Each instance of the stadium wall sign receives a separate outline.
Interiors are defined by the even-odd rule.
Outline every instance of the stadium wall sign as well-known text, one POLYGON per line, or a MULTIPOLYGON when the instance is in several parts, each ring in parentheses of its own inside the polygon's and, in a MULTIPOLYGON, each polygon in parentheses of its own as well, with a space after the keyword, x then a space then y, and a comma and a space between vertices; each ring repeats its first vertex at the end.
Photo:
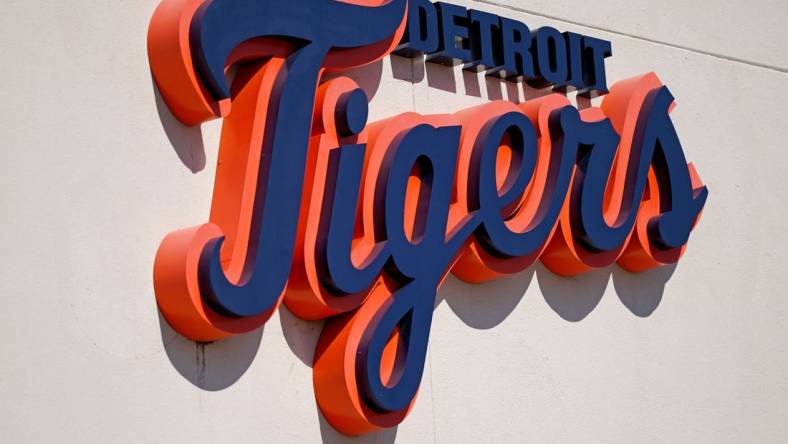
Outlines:
POLYGON ((707 198, 707 190, 686 160, 669 114, 675 99, 653 73, 606 85, 604 62, 611 52, 610 42, 543 26, 534 32, 521 22, 445 3, 409 0, 163 0, 151 19, 148 42, 150 62, 157 86, 173 115, 190 126, 215 118, 224 118, 209 222, 170 233, 161 243, 154 265, 155 294, 162 313, 177 332, 201 342, 247 333, 262 326, 282 302, 303 320, 327 319, 314 357, 314 387, 318 405, 329 422, 342 433, 357 435, 398 425, 413 405, 422 376, 437 289, 450 271, 464 281, 478 283, 523 270, 539 259, 555 274, 570 276, 616 263, 633 273, 678 261, 707 198), (575 90, 586 96, 605 95, 600 106, 577 110, 563 94, 554 93, 519 104, 497 100, 452 114, 424 115, 410 112, 367 125, 368 97, 351 78, 323 75, 374 62, 393 52, 408 57, 425 55, 430 62, 461 64, 466 69, 562 91, 575 90), (237 66, 232 82, 226 73, 237 66))

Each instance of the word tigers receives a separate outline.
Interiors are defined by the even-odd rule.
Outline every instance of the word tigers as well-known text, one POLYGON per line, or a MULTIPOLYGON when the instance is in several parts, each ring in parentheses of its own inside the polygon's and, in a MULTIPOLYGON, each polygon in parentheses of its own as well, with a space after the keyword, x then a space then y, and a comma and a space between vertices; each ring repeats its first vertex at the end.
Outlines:
MULTIPOLYGON (((552 94, 520 104, 498 100, 452 114, 430 115, 407 113, 367 125, 368 97, 348 76, 324 80, 324 74, 374 62, 396 50, 451 53, 472 47, 480 32, 457 31, 463 11, 442 3, 437 12, 453 11, 451 20, 440 19, 438 48, 414 47, 432 31, 422 26, 403 40, 409 15, 421 21, 428 3, 399 0, 163 0, 152 18, 149 31, 149 55, 154 78, 168 106, 182 122, 192 125, 216 117, 224 118, 210 222, 168 234, 160 246, 154 266, 155 293, 162 313, 175 330, 197 341, 210 341, 249 332, 263 325, 282 302, 301 319, 327 319, 314 357, 314 386, 318 405, 326 418, 340 432, 357 435, 398 425, 413 406, 423 372, 436 292, 449 272, 468 282, 482 282, 526 269, 539 259, 554 273, 570 276, 615 263, 634 273, 678 261, 708 195, 693 167, 687 163, 669 114, 674 98, 653 73, 605 86, 600 65, 608 51, 596 51, 599 40, 536 30, 533 41, 508 60, 506 47, 467 52, 464 57, 481 57, 490 73, 588 91, 607 93, 600 106, 577 111, 563 95, 552 94), (234 65, 238 69, 230 86, 225 72, 234 65)), ((512 25, 522 31, 511 42, 531 42, 521 25, 490 15, 485 22, 499 43, 512 25)))

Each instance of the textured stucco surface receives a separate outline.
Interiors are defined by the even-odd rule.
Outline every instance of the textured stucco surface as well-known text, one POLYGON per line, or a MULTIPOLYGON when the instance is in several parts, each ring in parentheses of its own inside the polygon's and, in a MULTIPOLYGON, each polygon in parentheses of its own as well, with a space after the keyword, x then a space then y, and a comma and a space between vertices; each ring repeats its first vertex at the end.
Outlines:
MULTIPOLYGON (((788 132, 788 47, 782 39, 788 4, 778 0, 667 2, 504 0, 460 3, 522 20, 533 27, 547 24, 612 40, 614 55, 607 68, 610 82, 654 70, 671 89, 679 104, 673 115, 689 161, 693 161, 712 194, 684 259, 676 267, 632 276, 615 267, 572 279, 560 279, 539 266, 513 277, 476 287, 450 279, 440 292, 420 397, 410 417, 399 428, 351 441, 337 434, 320 418, 314 401, 309 363, 321 324, 301 321, 282 308, 261 332, 209 345, 198 345, 175 334, 158 315, 152 288, 152 262, 159 240, 169 231, 207 221, 220 125, 215 121, 198 129, 179 126, 158 99, 148 69, 145 41, 148 20, 158 1, 5 0, 0 18, 0 89, 3 162, 0 166, 0 202, 2 206, 0 294, 4 303, 0 315, 0 439, 4 442, 321 442, 714 442, 784 442, 788 433, 788 346, 787 249, 782 222, 788 217, 785 142, 788 132)), ((442 67, 391 58, 352 73, 371 95, 374 120, 409 110, 430 113, 454 111, 491 98, 514 97, 513 87, 442 67)))

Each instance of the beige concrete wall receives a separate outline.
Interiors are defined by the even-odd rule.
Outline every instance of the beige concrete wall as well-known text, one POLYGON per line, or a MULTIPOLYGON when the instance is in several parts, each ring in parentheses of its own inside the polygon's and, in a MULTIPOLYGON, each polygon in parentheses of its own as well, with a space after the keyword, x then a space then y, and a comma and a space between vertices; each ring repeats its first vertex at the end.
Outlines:
MULTIPOLYGON (((679 104, 673 116, 689 160, 694 162, 711 193, 703 218, 680 265, 636 276, 613 268, 572 279, 557 278, 540 266, 516 276, 482 286, 470 286, 451 279, 440 292, 422 390, 414 411, 398 429, 364 437, 357 442, 784 442, 788 435, 787 258, 783 221, 788 217, 785 142, 788 135, 788 46, 781 39, 788 7, 784 1, 487 1, 461 3, 522 20, 532 26, 547 24, 612 40, 614 52, 607 74, 611 81, 653 70, 669 85, 679 104)), ((228 442, 232 443, 353 442, 335 433, 318 414, 313 395, 309 363, 321 324, 301 321, 282 308, 262 330, 244 337, 200 346, 177 335, 158 316, 152 289, 152 261, 160 239, 171 230, 207 221, 220 123, 208 123, 200 129, 180 127, 157 98, 146 61, 145 32, 156 1, 4 0, 0 16, 2 162, 0 166, 0 201, 2 208, 0 295, 4 302, 0 315, 0 439, 4 442, 228 442)), ((374 119, 413 109, 422 113, 452 111, 490 98, 509 97, 512 88, 441 67, 416 65, 395 57, 353 73, 371 94, 374 119)))

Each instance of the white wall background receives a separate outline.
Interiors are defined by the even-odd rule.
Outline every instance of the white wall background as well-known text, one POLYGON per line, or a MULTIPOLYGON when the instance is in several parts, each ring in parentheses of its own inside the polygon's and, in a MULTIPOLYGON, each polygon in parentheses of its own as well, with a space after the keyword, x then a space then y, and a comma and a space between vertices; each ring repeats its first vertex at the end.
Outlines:
MULTIPOLYGON (((575 279, 556 278, 540 266, 511 278, 474 288, 451 279, 440 292, 421 395, 412 414, 398 429, 364 437, 357 442, 784 442, 788 436, 788 297, 786 238, 788 103, 788 46, 783 39, 788 6, 783 0, 713 1, 488 0, 457 2, 522 20, 533 27, 545 24, 612 40, 614 52, 607 71, 610 82, 654 69, 670 87, 679 104, 673 115, 689 160, 694 162, 712 194, 684 259, 677 267, 634 276, 614 267, 575 279)), ((0 118, 2 162, 0 166, 0 299, 0 442, 228 442, 233 443, 352 442, 333 431, 318 414, 313 395, 309 363, 321 324, 300 321, 282 308, 263 330, 241 338, 200 346, 177 335, 158 316, 152 288, 152 262, 159 240, 169 231, 207 221, 218 140, 218 121, 196 129, 179 126, 157 99, 148 69, 145 40, 148 20, 158 0, 3 0, 0 18, 0 118)), ((489 98, 514 97, 512 87, 436 66, 424 67, 396 57, 354 73, 373 96, 373 119, 412 109, 424 113, 453 111, 489 98)))

